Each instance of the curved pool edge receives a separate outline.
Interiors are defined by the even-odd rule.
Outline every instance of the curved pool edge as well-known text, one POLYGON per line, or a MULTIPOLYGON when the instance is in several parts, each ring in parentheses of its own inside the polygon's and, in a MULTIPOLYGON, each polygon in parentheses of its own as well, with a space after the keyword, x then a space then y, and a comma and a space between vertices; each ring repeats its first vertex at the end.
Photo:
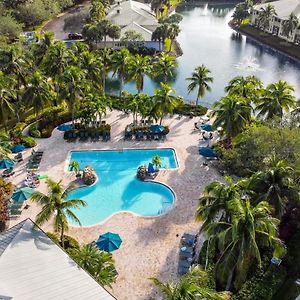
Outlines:
MULTIPOLYGON (((171 187, 167 184, 163 182, 156 180, 147 179, 145 182, 151 182, 149 183, 159 184, 164 186, 170 190, 174 197, 174 200, 170 208, 165 212, 161 214, 154 216, 144 216, 129 210, 123 210, 115 212, 100 222, 96 223, 92 225, 84 225, 80 226, 80 225, 69 224, 70 227, 77 228, 91 228, 97 226, 102 225, 105 223, 114 216, 118 214, 128 213, 134 216, 135 217, 147 219, 155 219, 166 215, 173 210, 177 201, 177 196, 173 188, 171 187)), ((80 188, 87 187, 85 186, 81 187, 78 188, 80 188)), ((169 170, 175 170, 173 169, 166 169, 169 170)))
POLYGON ((162 170, 173 171, 178 170, 180 167, 180 161, 179 161, 176 149, 173 147, 157 147, 153 148, 146 147, 148 148, 120 148, 100 149, 83 149, 79 150, 75 149, 74 150, 72 149, 67 152, 67 156, 66 161, 64 168, 64 172, 69 173, 73 172, 71 171, 69 171, 68 168, 70 161, 71 152, 86 152, 105 151, 112 151, 131 150, 146 150, 163 149, 161 150, 168 149, 173 150, 175 154, 176 163, 177 167, 175 168, 169 169, 164 169, 162 170))

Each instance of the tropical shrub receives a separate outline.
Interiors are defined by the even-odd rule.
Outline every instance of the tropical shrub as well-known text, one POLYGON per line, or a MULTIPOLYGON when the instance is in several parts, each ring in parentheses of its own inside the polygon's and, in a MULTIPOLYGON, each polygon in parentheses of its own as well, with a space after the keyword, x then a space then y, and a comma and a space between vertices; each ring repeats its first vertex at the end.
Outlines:
MULTIPOLYGON (((64 249, 67 253, 71 255, 73 252, 71 251, 73 251, 80 248, 80 246, 77 240, 70 236, 66 235, 65 234, 63 238, 64 242, 64 249)), ((51 238, 52 241, 58 245, 62 247, 59 236, 57 233, 47 232, 48 237, 51 238)))
POLYGON ((29 135, 34 138, 39 138, 41 137, 41 133, 37 128, 37 124, 35 123, 31 125, 30 124, 29 131, 29 135))
POLYGON ((1 16, 0 17, 0 34, 8 37, 10 41, 12 41, 18 38, 20 35, 22 31, 22 25, 15 20, 11 15, 5 15, 1 16))
POLYGON ((35 142, 34 138, 27 136, 22 136, 20 139, 22 144, 26 147, 24 148, 32 148, 36 146, 36 140, 35 142))
POLYGON ((10 132, 10 136, 13 137, 19 137, 21 136, 24 129, 27 125, 27 124, 23 122, 18 122, 20 123, 16 123, 16 124, 10 132))
POLYGON ((231 149, 223 150, 221 156, 220 167, 233 174, 240 176, 247 176, 260 170, 264 170, 268 165, 268 158, 274 154, 278 160, 284 159, 288 165, 293 166, 294 169, 300 169, 300 128, 289 128, 285 127, 281 128, 274 128, 264 125, 257 127, 251 127, 232 140, 233 148, 231 149))
POLYGON ((1 178, 0 179, 0 232, 6 229, 6 222, 8 219, 8 201, 12 192, 13 188, 13 187, 12 183, 8 182, 7 182, 1 178))
POLYGON ((200 105, 194 106, 196 105, 192 105, 185 103, 184 104, 174 109, 174 113, 181 115, 190 116, 190 115, 195 116, 202 116, 206 114, 208 109, 207 107, 204 107, 200 105))

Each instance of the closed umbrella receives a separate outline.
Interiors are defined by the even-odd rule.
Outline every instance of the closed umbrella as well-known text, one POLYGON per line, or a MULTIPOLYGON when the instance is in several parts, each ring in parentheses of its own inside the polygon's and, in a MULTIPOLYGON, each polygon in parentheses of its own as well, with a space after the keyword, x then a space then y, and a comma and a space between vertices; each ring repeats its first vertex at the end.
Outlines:
POLYGON ((14 153, 18 153, 23 151, 24 149, 25 151, 25 146, 22 144, 18 144, 14 145, 11 149, 11 152, 14 153))
POLYGON ((217 153, 212 149, 208 147, 200 147, 199 152, 199 154, 205 157, 211 158, 216 157, 217 157, 217 153))
POLYGON ((150 127, 150 131, 153 133, 160 133, 164 131, 164 126, 160 125, 156 125, 158 124, 154 125, 151 125, 150 127))
POLYGON ((66 131, 69 131, 73 129, 73 128, 72 124, 62 124, 60 125, 59 125, 57 129, 60 131, 64 131, 62 132, 66 131))
POLYGON ((204 124, 200 126, 202 130, 209 131, 209 132, 213 131, 213 128, 211 124, 204 124))
POLYGON ((110 233, 112 232, 108 232, 104 234, 99 236, 98 240, 96 242, 97 247, 101 250, 108 252, 112 252, 118 249, 119 249, 120 245, 121 245, 122 241, 119 235, 120 234, 110 233))
POLYGON ((24 187, 19 189, 14 192, 11 198, 15 203, 22 203, 30 198, 34 190, 28 187, 24 187))
POLYGON ((14 166, 14 162, 12 160, 8 159, 2 159, 0 162, 0 169, 6 169, 10 168, 14 166))

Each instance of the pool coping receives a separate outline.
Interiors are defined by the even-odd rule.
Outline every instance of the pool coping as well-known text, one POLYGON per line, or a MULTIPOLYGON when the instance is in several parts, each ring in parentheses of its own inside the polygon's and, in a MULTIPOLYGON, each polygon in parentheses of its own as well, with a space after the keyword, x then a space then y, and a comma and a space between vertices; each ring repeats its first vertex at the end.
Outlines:
MULTIPOLYGON (((155 219, 167 215, 174 208, 177 201, 177 196, 173 188, 167 184, 158 180, 147 179, 143 182, 150 183, 159 184, 164 186, 168 188, 174 196, 174 200, 171 206, 168 210, 163 213, 156 216, 146 216, 140 215, 134 212, 126 210, 123 210, 115 212, 100 222, 96 223, 92 225, 80 225, 68 224, 72 227, 77 228, 91 228, 95 226, 102 225, 115 215, 124 213, 128 213, 134 216, 145 219, 155 219)), ((162 169, 165 171, 172 171, 179 170, 180 166, 177 154, 176 149, 172 147, 158 147, 156 148, 122 148, 122 150, 138 150, 161 149, 170 149, 174 151, 176 160, 177 166, 176 168, 168 169, 162 169)), ((69 150, 67 154, 66 165, 65 163, 64 171, 68 173, 73 173, 67 169, 68 164, 69 166, 71 152, 81 152, 104 151, 117 151, 121 149, 89 149, 87 150, 69 150)), ((80 186, 75 189, 86 188, 95 185, 99 179, 97 174, 97 180, 93 184, 88 186, 86 185, 80 186)))

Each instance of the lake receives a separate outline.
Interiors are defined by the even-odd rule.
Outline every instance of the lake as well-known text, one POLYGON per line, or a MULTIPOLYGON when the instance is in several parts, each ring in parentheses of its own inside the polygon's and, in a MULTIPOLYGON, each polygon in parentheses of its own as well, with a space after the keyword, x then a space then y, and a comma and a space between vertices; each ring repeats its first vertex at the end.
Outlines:
MULTIPOLYGON (((222 6, 209 6, 205 5, 201 7, 188 6, 184 7, 178 7, 177 11, 183 15, 183 19, 180 24, 181 32, 177 39, 183 51, 183 55, 178 58, 178 66, 175 77, 172 84, 178 95, 182 96, 188 101, 194 101, 196 96, 196 91, 188 96, 187 89, 188 82, 184 79, 190 76, 196 66, 203 64, 211 70, 214 81, 212 85, 212 91, 199 101, 207 107, 224 96, 224 88, 233 77, 240 75, 246 76, 250 75, 254 75, 261 79, 265 85, 282 79, 287 81, 295 87, 297 97, 300 97, 300 64, 285 56, 244 36, 238 34, 227 25, 233 13, 233 6, 226 5, 222 6)), ((144 88, 144 92, 151 95, 154 89, 158 87, 159 83, 146 78, 144 88)), ((125 86, 125 89, 131 92, 135 92, 135 86, 133 82, 125 86)))

